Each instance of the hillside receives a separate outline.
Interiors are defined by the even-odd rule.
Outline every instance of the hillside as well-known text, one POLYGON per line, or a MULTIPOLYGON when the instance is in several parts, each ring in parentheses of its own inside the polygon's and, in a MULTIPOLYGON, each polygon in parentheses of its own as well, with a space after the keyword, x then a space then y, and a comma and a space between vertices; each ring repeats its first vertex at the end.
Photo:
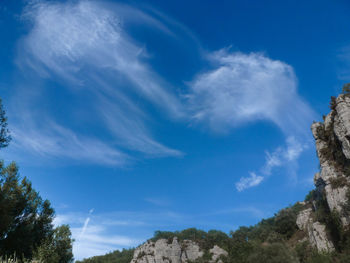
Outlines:
POLYGON ((308 194, 303 202, 299 202, 294 205, 281 210, 272 217, 261 221, 257 225, 249 227, 241 227, 228 235, 222 232, 213 230, 208 232, 195 229, 189 229, 178 232, 165 232, 157 231, 152 238, 134 250, 125 250, 121 252, 114 252, 106 255, 78 261, 80 263, 103 263, 107 262, 122 263, 126 262, 137 263, 180 263, 184 262, 211 263, 218 262, 243 263, 264 262, 275 263, 282 262, 287 263, 350 262, 350 154, 350 94, 342 94, 337 97, 332 97, 330 105, 331 110, 329 114, 324 117, 324 122, 316 122, 312 124, 311 129, 315 140, 317 153, 320 163, 320 171, 314 175, 315 189, 308 194), (113 257, 113 253, 119 256, 113 257))

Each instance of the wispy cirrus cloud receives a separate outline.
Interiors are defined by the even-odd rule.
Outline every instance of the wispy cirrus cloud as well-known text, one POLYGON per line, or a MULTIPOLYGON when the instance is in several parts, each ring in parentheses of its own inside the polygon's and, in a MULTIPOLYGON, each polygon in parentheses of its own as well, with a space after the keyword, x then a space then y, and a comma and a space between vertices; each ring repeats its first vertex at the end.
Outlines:
POLYGON ((262 176, 258 176, 253 172, 251 172, 249 177, 243 177, 235 184, 236 186, 236 188, 239 192, 245 190, 245 189, 253 187, 258 185, 263 181, 264 177, 262 176))
POLYGON ((262 169, 262 176, 252 172, 248 177, 242 177, 236 184, 237 191, 242 191, 248 188, 259 185, 263 180, 265 175, 269 175, 274 167, 283 165, 287 162, 296 160, 304 149, 303 145, 309 136, 307 132, 310 124, 316 115, 297 93, 297 80, 292 67, 282 61, 274 60, 260 53, 254 53, 246 54, 238 52, 230 52, 227 48, 207 55, 213 66, 212 70, 198 75, 190 85, 190 92, 188 96, 192 111, 193 122, 201 123, 220 133, 226 133, 236 127, 260 120, 265 120, 276 124, 286 136, 286 147, 279 147, 271 154, 267 152, 265 165, 262 169))
MULTIPOLYGON (((117 149, 98 139, 78 135, 70 129, 63 127, 52 121, 45 122, 44 126, 40 125, 33 127, 33 124, 26 121, 20 126, 16 126, 12 127, 12 135, 15 139, 11 148, 12 152, 23 150, 42 157, 59 158, 65 157, 72 160, 81 161, 98 164, 117 165, 119 166, 124 165, 131 160, 129 156, 117 149)), ((10 150, 10 155, 14 155, 10 150)))
POLYGON ((262 183, 264 179, 272 174, 272 169, 283 166, 288 166, 292 168, 290 176, 295 178, 295 171, 297 168, 297 160, 304 150, 308 148, 308 144, 301 144, 296 138, 291 136, 286 139, 286 145, 276 148, 273 152, 265 151, 265 164, 261 168, 259 172, 260 174, 259 176, 252 172, 249 177, 241 177, 239 181, 235 184, 237 191, 241 192, 246 189, 257 186, 262 183))
POLYGON ((29 33, 20 42, 17 63, 21 69, 27 73, 35 73, 37 77, 35 81, 26 83, 27 89, 26 96, 36 96, 36 84, 43 79, 61 83, 60 89, 64 89, 77 99, 82 95, 82 100, 90 95, 90 99, 84 103, 78 103, 73 110, 96 116, 101 121, 86 127, 83 123, 80 130, 71 128, 62 120, 50 114, 50 110, 40 108, 46 98, 22 107, 22 111, 14 111, 16 122, 12 123, 14 141, 18 148, 44 156, 61 157, 114 165, 124 165, 131 151, 135 151, 151 157, 174 156, 182 156, 181 152, 166 146, 156 140, 147 124, 151 119, 147 112, 149 107, 161 108, 171 118, 181 118, 184 109, 180 101, 171 89, 169 84, 156 74, 146 62, 148 55, 144 47, 139 45, 124 29, 129 21, 145 24, 171 36, 172 32, 161 22, 141 11, 124 5, 110 4, 104 2, 84 1, 59 3, 58 2, 34 1, 28 4, 22 17, 32 25, 29 33), (97 125, 103 128, 109 139, 103 139, 81 134, 81 129, 90 130, 97 125), (26 116, 34 111, 43 111, 47 120, 44 129, 32 118, 21 118, 24 112, 26 116))
MULTIPOLYGON (((24 41, 24 47, 26 54, 36 62, 35 67, 32 60, 28 65, 32 67, 39 72, 46 72, 47 77, 51 73, 57 74, 68 80, 72 81, 77 85, 83 85, 86 80, 78 77, 83 77, 78 74, 92 66, 94 72, 98 70, 112 70, 114 74, 119 74, 126 78, 131 84, 128 88, 133 89, 140 95, 176 115, 180 115, 182 110, 178 100, 164 84, 161 79, 143 60, 147 57, 147 52, 142 46, 138 46, 135 42, 127 33, 122 25, 125 12, 125 7, 119 12, 120 5, 108 10, 103 3, 88 1, 79 1, 81 2, 54 3, 40 2, 28 7, 25 16, 34 22, 33 28, 24 41)), ((92 85, 88 88, 97 89, 104 88, 99 85, 92 85)), ((138 18, 140 23, 145 15, 138 18)), ((161 24, 153 19, 155 25, 161 24)), ((129 15, 135 15, 129 11, 129 15)))

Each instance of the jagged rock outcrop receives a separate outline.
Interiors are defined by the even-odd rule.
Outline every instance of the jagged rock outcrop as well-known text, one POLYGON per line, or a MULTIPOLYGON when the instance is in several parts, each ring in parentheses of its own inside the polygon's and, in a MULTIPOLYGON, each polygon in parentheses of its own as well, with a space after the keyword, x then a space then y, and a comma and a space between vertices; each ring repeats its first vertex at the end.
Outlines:
MULTIPOLYGON (((131 263, 181 263, 192 262, 204 256, 204 252, 199 246, 196 242, 189 240, 178 241, 176 237, 170 241, 166 239, 160 239, 155 242, 150 240, 135 249, 134 255, 131 263)), ((220 259, 221 256, 226 256, 229 254, 224 250, 216 245, 211 249, 209 251, 213 257, 207 263, 223 263, 220 259)))
POLYGON ((337 98, 332 100, 332 110, 325 118, 324 123, 317 122, 313 124, 311 128, 316 142, 316 148, 318 157, 320 161, 321 172, 316 174, 314 180, 318 191, 324 191, 326 196, 328 205, 331 211, 336 210, 340 215, 343 226, 348 226, 350 223, 349 213, 344 208, 348 201, 347 193, 348 193, 350 182, 350 99, 349 95, 342 94, 337 98))
POLYGON ((297 217, 297 224, 300 230, 302 230, 307 234, 309 242, 320 251, 334 251, 334 245, 329 237, 329 229, 323 224, 315 220, 319 204, 326 206, 328 213, 336 213, 345 229, 350 226, 349 200, 350 178, 350 94, 341 94, 336 98, 332 97, 330 113, 324 117, 324 122, 317 122, 312 124, 311 129, 315 140, 317 153, 320 163, 320 172, 315 174, 314 179, 316 190, 311 203, 308 207, 300 212, 297 217))
POLYGON ((336 211, 339 213, 343 226, 347 227, 350 223, 350 219, 349 212, 344 207, 348 202, 347 194, 349 189, 350 181, 350 95, 340 94, 337 99, 333 98, 331 102, 331 111, 324 119, 324 123, 318 122, 313 124, 311 128, 316 142, 316 148, 320 163, 321 171, 315 175, 314 179, 317 191, 320 193, 324 193, 329 207, 331 211, 336 211))
POLYGON ((315 247, 321 252, 329 252, 334 251, 334 246, 331 240, 328 238, 325 225, 313 220, 312 216, 313 210, 312 212, 312 208, 308 208, 304 210, 303 210, 298 214, 296 222, 299 228, 299 229, 304 231, 308 234, 308 238, 311 245, 315 247))

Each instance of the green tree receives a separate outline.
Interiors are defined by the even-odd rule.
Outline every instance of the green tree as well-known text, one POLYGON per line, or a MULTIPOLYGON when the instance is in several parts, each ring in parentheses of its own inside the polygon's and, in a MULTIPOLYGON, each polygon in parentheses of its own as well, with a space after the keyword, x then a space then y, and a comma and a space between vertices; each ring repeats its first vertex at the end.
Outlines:
POLYGON ((54 212, 48 200, 43 200, 38 193, 33 189, 30 181, 26 178, 20 179, 18 172, 18 168, 16 164, 12 163, 6 167, 2 160, 0 163, 0 236, 0 255, 11 255, 15 254, 20 257, 24 257, 28 259, 32 259, 34 250, 45 240, 50 236, 53 230, 52 219, 53 221, 54 212))
POLYGON ((3 107, 1 97, 0 99, 0 148, 2 148, 7 147, 10 141, 11 141, 11 137, 9 133, 9 131, 7 127, 8 126, 7 122, 7 118, 4 110, 3 107))
POLYGON ((54 229, 53 234, 48 237, 41 245, 37 250, 35 254, 35 258, 43 262, 58 263, 68 263, 73 262, 72 245, 73 241, 71 237, 71 232, 68 225, 63 225, 54 229))

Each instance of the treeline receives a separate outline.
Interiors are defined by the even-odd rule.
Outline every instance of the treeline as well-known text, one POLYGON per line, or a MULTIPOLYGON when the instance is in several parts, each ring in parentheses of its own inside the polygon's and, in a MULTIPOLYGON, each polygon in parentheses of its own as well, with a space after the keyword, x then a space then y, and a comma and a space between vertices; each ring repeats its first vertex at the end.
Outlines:
MULTIPOLYGON (((55 228, 53 224, 55 213, 49 201, 42 199, 38 192, 33 188, 31 183, 28 178, 19 176, 19 169, 15 162, 5 165, 4 161, 0 161, 0 261, 10 259, 19 262, 29 262, 32 260, 42 263, 69 263, 73 261, 71 232, 67 224, 55 228)), ((8 146, 11 140, 11 136, 7 127, 7 119, 0 98, 0 150, 8 146)))
POLYGON ((105 255, 100 256, 96 256, 80 261, 76 261, 76 263, 130 263, 133 257, 134 249, 124 249, 121 251, 117 250, 113 252, 108 253, 105 255))

